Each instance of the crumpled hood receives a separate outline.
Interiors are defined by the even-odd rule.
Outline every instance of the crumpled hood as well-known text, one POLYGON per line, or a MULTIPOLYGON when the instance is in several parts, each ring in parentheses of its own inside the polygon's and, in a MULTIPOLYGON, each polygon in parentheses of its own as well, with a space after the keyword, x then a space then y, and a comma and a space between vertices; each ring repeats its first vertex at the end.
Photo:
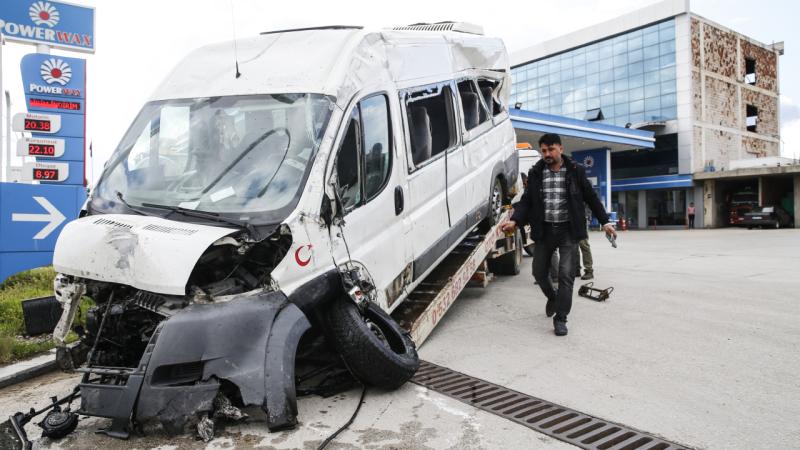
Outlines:
POLYGON ((197 261, 207 248, 217 240, 238 231, 234 229, 173 221, 150 216, 109 214, 89 216, 67 223, 58 238, 53 259, 54 268, 58 272, 78 277, 127 285, 147 291, 171 295, 184 295, 189 277, 197 261))

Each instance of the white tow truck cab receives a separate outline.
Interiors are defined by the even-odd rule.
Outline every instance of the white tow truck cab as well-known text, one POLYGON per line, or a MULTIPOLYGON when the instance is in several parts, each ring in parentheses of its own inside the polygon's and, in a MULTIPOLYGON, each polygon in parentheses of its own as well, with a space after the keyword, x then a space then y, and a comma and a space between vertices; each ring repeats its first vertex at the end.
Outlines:
POLYGON ((221 395, 240 406, 259 405, 266 411, 270 430, 296 425, 293 366, 301 337, 324 329, 356 378, 390 390, 410 379, 419 364, 414 344, 389 315, 475 227, 491 228, 514 195, 519 170, 515 138, 507 108, 510 80, 507 54, 501 39, 483 36, 480 27, 455 22, 369 31, 358 27, 327 27, 266 33, 254 38, 225 43, 198 48, 179 63, 153 94, 120 142, 79 219, 65 226, 55 249, 56 293, 65 310, 56 332, 61 366, 82 371, 80 414, 113 418, 108 434, 125 437, 135 423, 155 420, 172 430, 211 414, 221 395), (78 347, 63 345, 82 294, 96 301, 78 347))

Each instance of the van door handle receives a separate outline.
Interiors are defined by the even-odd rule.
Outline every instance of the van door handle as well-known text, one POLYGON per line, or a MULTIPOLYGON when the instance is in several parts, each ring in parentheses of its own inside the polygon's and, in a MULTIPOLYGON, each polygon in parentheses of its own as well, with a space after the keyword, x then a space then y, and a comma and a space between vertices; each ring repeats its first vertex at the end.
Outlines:
POLYGON ((396 215, 400 215, 404 208, 404 199, 402 186, 397 186, 394 191, 395 211, 396 215))

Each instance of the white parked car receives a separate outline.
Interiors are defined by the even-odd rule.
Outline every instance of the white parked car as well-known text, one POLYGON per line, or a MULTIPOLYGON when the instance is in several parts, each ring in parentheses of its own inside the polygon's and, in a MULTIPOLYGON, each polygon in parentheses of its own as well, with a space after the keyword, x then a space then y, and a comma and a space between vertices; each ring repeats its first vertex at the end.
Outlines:
POLYGON ((414 344, 388 315, 474 227, 494 222, 513 196, 519 171, 514 132, 506 108, 510 83, 507 53, 502 40, 483 36, 478 27, 458 22, 369 31, 356 27, 332 27, 264 33, 255 38, 231 42, 199 48, 179 63, 144 106, 115 151, 89 199, 82 217, 64 227, 55 249, 56 293, 65 311, 54 336, 62 341, 58 359, 65 368, 85 363, 81 413, 114 418, 109 434, 125 436, 134 422, 157 420, 171 429, 213 412, 220 395, 238 405, 261 405, 271 430, 296 424, 294 361, 301 337, 325 333, 355 376, 367 383, 392 390, 409 379, 419 364, 414 344), (82 294, 95 299, 80 344, 73 349, 62 345, 82 294))

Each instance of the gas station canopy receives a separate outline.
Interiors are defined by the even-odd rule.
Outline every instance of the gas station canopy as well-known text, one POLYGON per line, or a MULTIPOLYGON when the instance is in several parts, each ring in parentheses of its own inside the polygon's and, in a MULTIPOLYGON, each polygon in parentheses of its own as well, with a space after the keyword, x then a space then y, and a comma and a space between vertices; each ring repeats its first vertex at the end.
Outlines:
POLYGON ((556 133, 560 136, 566 152, 594 149, 608 149, 612 152, 639 149, 653 149, 655 145, 654 132, 621 127, 571 118, 516 109, 511 109, 510 114, 517 136, 517 142, 528 142, 535 150, 539 138, 545 133, 556 133))

